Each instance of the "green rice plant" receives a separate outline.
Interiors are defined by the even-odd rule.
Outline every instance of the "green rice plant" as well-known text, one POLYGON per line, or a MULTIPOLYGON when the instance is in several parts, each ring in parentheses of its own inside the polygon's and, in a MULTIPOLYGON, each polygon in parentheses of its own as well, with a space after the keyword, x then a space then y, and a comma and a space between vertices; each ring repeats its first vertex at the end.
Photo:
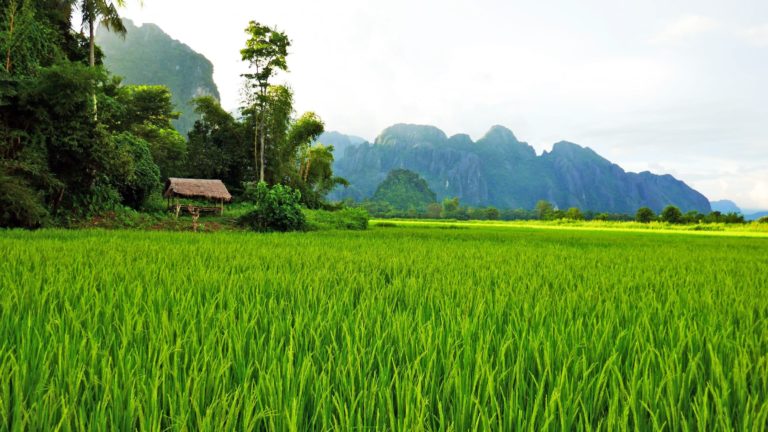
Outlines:
POLYGON ((461 230, 399 223, 386 229, 259 234, 246 232, 195 233, 122 231, 0 231, 0 430, 523 430, 706 430, 764 431, 768 425, 768 246, 764 237, 735 237, 724 233, 652 232, 476 225, 461 230))

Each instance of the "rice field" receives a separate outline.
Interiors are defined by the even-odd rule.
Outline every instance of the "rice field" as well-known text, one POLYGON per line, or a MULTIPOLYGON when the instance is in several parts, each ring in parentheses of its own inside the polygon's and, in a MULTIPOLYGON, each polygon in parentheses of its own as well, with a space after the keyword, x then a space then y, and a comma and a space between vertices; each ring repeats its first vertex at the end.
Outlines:
POLYGON ((0 231, 0 430, 386 430, 613 431, 618 430, 763 431, 768 429, 768 238, 514 227, 398 226, 359 232, 330 231, 298 234, 192 233, 106 231, 0 231))

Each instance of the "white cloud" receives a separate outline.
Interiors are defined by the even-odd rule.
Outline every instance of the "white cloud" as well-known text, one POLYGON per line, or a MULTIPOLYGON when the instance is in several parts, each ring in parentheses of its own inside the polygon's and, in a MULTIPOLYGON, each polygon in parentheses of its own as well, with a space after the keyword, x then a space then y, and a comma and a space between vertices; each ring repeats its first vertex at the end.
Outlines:
POLYGON ((747 29, 742 32, 742 36, 750 42, 758 46, 768 46, 768 24, 764 24, 764 25, 753 27, 747 29))
POLYGON ((290 74, 281 77, 295 90, 297 112, 312 110, 322 116, 328 128, 373 139, 382 129, 396 122, 435 124, 449 134, 464 132, 477 139, 493 124, 505 124, 540 151, 563 139, 585 144, 626 169, 670 173, 714 199, 729 198, 746 208, 768 208, 768 160, 765 153, 768 86, 759 85, 768 73, 768 60, 759 47, 768 45, 768 1, 743 0, 738 7, 714 0, 647 0, 643 2, 595 1, 600 7, 564 0, 549 2, 510 2, 506 0, 392 0, 385 2, 350 0, 255 2, 251 0, 224 0, 214 9, 206 0, 165 0, 148 2, 129 2, 124 15, 140 22, 153 22, 212 61, 223 104, 228 110, 239 106, 240 75, 245 69, 238 52, 245 40, 243 30, 250 18, 278 27, 291 37, 290 74), (686 46, 686 50, 669 50, 669 46, 686 46))
POLYGON ((756 176, 752 185, 752 188, 749 194, 750 201, 748 203, 755 207, 762 208, 768 208, 768 181, 764 180, 768 177, 768 169, 764 172, 758 174, 761 176, 756 176))
POLYGON ((668 25, 651 39, 654 44, 675 43, 689 38, 696 35, 709 32, 719 27, 719 23, 715 20, 708 17, 696 15, 687 15, 668 25))

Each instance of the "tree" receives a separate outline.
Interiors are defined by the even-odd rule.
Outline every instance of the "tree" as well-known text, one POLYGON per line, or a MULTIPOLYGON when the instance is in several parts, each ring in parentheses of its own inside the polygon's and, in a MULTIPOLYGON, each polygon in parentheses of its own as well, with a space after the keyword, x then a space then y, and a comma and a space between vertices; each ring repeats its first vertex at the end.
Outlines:
POLYGON ((160 185, 160 170, 153 160, 149 147, 149 143, 127 132, 123 132, 113 137, 120 153, 121 170, 124 174, 123 178, 116 179, 118 189, 122 197, 122 202, 135 209, 139 209, 153 191, 160 185))
POLYGON ((649 223, 657 217, 651 208, 646 207, 642 207, 638 209, 635 218, 637 222, 645 223, 649 223))
POLYGON ((135 128, 132 133, 148 143, 152 158, 157 165, 160 171, 161 178, 175 177, 184 175, 188 148, 187 141, 175 128, 161 128, 151 125, 142 125, 135 128))
POLYGON ((500 218, 500 212, 497 208, 493 207, 487 207, 484 211, 485 215, 485 219, 490 220, 499 220, 500 218))
POLYGON ((442 210, 442 206, 438 203, 437 202, 433 202, 433 203, 428 204, 426 208, 426 214, 427 218, 432 219, 439 219, 442 210))
POLYGON ((243 124, 237 121, 227 111, 222 108, 217 100, 209 96, 204 96, 194 100, 195 112, 200 116, 189 135, 186 169, 187 174, 193 177, 206 178, 220 178, 230 190, 238 190, 254 168, 247 163, 250 159, 243 124))
POLYGON ((111 129, 121 132, 129 132, 147 142, 154 161, 160 169, 161 176, 165 178, 176 175, 181 175, 187 154, 187 143, 183 136, 177 132, 171 122, 179 117, 179 113, 174 110, 170 91, 166 86, 150 85, 140 85, 120 86, 118 81, 113 102, 106 100, 100 103, 102 110, 101 121, 109 125, 111 129))
POLYGON ((334 176, 332 168, 334 159, 333 152, 333 146, 326 146, 322 144, 317 144, 309 149, 307 156, 306 168, 302 177, 298 183, 299 188, 303 191, 302 197, 304 204, 311 208, 319 208, 324 198, 335 186, 339 185, 348 186, 349 183, 344 179, 340 177, 334 176))
POLYGON ((738 213, 732 212, 728 212, 724 217, 725 224, 726 223, 745 223, 745 221, 744 216, 738 213))
POLYGON ((242 75, 248 80, 246 84, 249 91, 248 101, 254 112, 255 121, 254 140, 254 160, 259 172, 259 181, 265 181, 266 117, 266 109, 268 102, 268 90, 270 86, 270 81, 278 71, 288 71, 286 59, 290 42, 286 34, 252 20, 245 31, 249 37, 246 42, 246 47, 241 50, 242 60, 249 63, 254 72, 242 75))
POLYGON ((458 211, 459 207, 459 200, 458 196, 453 198, 445 198, 442 203, 442 209, 441 218, 449 218, 458 211))
POLYGON ((533 219, 535 216, 532 211, 524 209, 508 209, 503 211, 502 210, 501 218, 504 220, 526 220, 533 219))
POLYGON ((575 220, 583 220, 584 216, 580 210, 580 209, 575 207, 571 207, 566 211, 564 215, 566 219, 575 220))
POLYGON ((554 206, 549 202, 545 200, 541 200, 536 203, 535 212, 537 219, 544 220, 552 220, 554 213, 554 206))
POLYGON ((663 209, 660 215, 661 220, 668 223, 676 224, 682 222, 682 214, 679 208, 673 205, 669 205, 663 209))
POLYGON ((292 136, 291 131, 295 124, 292 120, 293 108, 293 92, 288 86, 270 86, 268 90, 265 117, 264 137, 270 145, 264 149, 265 171, 265 181, 269 184, 283 183, 296 176, 298 168, 297 153, 299 147, 308 147, 312 140, 323 131, 324 125, 318 118, 318 125, 319 131, 316 136, 310 132, 306 135, 292 136))
POLYGON ((24 158, 24 152, 33 152, 43 170, 42 176, 56 179, 55 187, 45 190, 46 200, 53 213, 63 208, 85 214, 97 211, 104 206, 112 205, 111 199, 120 197, 111 185, 110 173, 119 168, 117 151, 108 131, 89 114, 87 109, 91 95, 97 94, 107 81, 106 73, 101 68, 91 68, 75 62, 64 62, 58 65, 41 69, 35 77, 26 81, 17 98, 12 101, 10 110, 3 113, 5 127, 23 132, 18 136, 18 145, 23 148, 15 158, 24 158))
POLYGON ((88 28, 89 54, 89 66, 95 67, 96 63, 95 48, 95 28, 97 24, 101 24, 108 30, 113 31, 121 35, 125 35, 126 30, 116 8, 125 6, 125 0, 78 0, 78 4, 82 17, 82 29, 88 28))
POLYGON ((686 224, 690 224, 697 223, 701 221, 705 218, 705 215, 695 210, 693 210, 686 212, 682 217, 682 222, 686 224))
MULTIPOLYGON (((324 122, 313 112, 307 112, 294 122, 291 126, 287 136, 286 156, 290 157, 295 154, 299 177, 306 183, 309 179, 309 175, 314 161, 318 156, 322 156, 324 152, 321 151, 312 153, 312 142, 316 140, 324 131, 324 122)), ((330 149, 331 153, 333 148, 331 145, 330 149)))

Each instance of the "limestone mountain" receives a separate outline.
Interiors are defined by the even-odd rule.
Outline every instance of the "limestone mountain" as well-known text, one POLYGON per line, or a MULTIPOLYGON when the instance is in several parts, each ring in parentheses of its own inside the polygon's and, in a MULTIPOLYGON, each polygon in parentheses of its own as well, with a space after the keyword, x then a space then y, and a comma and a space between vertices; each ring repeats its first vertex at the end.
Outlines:
POLYGON ((337 159, 344 154, 346 148, 366 142, 366 140, 356 136, 346 135, 336 131, 326 131, 317 138, 316 142, 326 145, 334 145, 334 155, 337 159))
POLYGON ((334 172, 350 181, 351 187, 336 192, 335 197, 361 200, 371 197, 378 186, 392 169, 406 169, 417 173, 424 178, 439 200, 448 197, 458 196, 463 204, 475 206, 494 206, 500 208, 533 208, 539 199, 549 200, 560 208, 578 207, 587 210, 633 214, 639 207, 646 206, 658 211, 670 203, 684 210, 710 211, 710 204, 706 197, 670 175, 655 175, 649 172, 635 173, 627 172, 590 149, 565 141, 555 144, 552 151, 537 155, 532 146, 518 140, 510 130, 501 126, 494 126, 476 143, 467 135, 461 134, 448 137, 440 129, 430 126, 398 124, 384 130, 374 142, 349 146, 335 162, 334 172))
POLYGON ((122 19, 127 31, 124 39, 119 35, 107 31, 100 26, 96 34, 96 41, 104 54, 104 64, 112 73, 123 77, 126 84, 138 84, 165 85, 171 89, 174 104, 181 115, 173 124, 180 133, 185 134, 193 127, 195 120, 194 106, 189 102, 195 97, 209 95, 219 99, 219 92, 213 80, 213 65, 209 60, 186 45, 172 38, 156 25, 147 23, 138 27, 130 19, 122 19))

